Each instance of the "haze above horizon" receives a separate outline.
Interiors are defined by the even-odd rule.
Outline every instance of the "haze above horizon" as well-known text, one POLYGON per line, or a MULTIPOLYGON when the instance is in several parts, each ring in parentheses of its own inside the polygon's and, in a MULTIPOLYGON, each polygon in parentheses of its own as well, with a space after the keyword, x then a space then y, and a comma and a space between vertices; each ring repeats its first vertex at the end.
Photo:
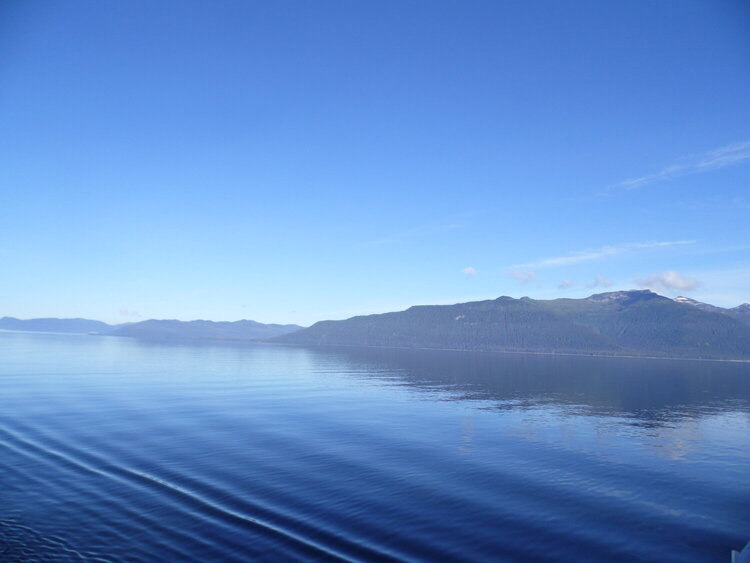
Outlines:
POLYGON ((149 2, 4 3, 0 9, 0 189, 3 195, 0 207, 0 317, 88 317, 116 324, 152 318, 235 320, 299 324, 402 309, 415 304, 456 303, 508 295, 550 299, 641 287, 732 308, 750 299, 750 103, 750 4, 725 0, 715 2, 435 3, 265 3, 149 2))

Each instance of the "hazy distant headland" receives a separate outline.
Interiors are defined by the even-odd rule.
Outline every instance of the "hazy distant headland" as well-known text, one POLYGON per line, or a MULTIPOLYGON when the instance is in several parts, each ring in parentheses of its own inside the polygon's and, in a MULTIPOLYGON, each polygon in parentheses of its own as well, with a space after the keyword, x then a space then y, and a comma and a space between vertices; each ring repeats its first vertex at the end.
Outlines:
POLYGON ((150 340, 217 340, 248 341, 268 339, 303 329, 297 325, 265 324, 249 320, 241 320, 233 322, 218 322, 203 320, 188 321, 168 320, 147 320, 141 322, 120 326, 107 333, 112 336, 132 337, 150 340))
POLYGON ((0 320, 0 330, 11 331, 46 332, 76 334, 84 334, 98 332, 104 333, 114 329, 118 326, 123 325, 112 325, 99 321, 80 318, 48 318, 20 319, 12 317, 2 317, 0 320))
POLYGON ((22 320, 10 317, 2 317, 0 321, 0 330, 67 333, 72 334, 89 334, 130 337, 148 340, 218 340, 247 341, 268 339, 303 328, 297 325, 264 324, 250 320, 243 320, 232 322, 218 322, 202 320, 189 321, 167 320, 148 320, 140 322, 115 325, 110 325, 104 322, 77 318, 71 319, 62 319, 50 318, 22 320))
POLYGON ((750 360, 750 305, 745 304, 732 309, 724 309, 682 297, 671 299, 645 289, 597 294, 583 299, 536 300, 525 297, 518 299, 507 297, 490 300, 442 306, 416 306, 400 312, 354 317, 348 320, 319 322, 306 329, 276 337, 273 341, 293 344, 363 346, 610 355, 623 355, 713 359, 750 360))
POLYGON ((671 299, 647 290, 634 290, 597 294, 581 299, 534 300, 527 297, 516 299, 505 296, 496 299, 450 305, 414 306, 404 311, 355 317, 338 321, 321 321, 306 329, 297 325, 264 324, 249 320, 231 322, 160 320, 114 325, 87 319, 57 319, 53 318, 22 320, 9 317, 0 318, 0 330, 58 332, 129 337, 153 341, 257 341, 322 346, 352 346, 601 355, 615 355, 734 360, 750 360, 750 304, 745 304, 729 309, 718 307, 683 297, 671 299))

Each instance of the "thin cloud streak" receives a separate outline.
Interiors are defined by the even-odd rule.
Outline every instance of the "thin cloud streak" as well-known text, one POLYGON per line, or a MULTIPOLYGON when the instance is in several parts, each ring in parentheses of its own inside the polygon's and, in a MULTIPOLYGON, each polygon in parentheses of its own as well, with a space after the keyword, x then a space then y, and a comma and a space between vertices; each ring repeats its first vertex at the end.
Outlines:
POLYGON ((370 242, 367 246, 378 246, 395 244, 412 239, 439 234, 451 230, 462 228, 464 224, 456 223, 449 223, 443 225, 415 228, 393 234, 370 242))
POLYGON ((597 249, 593 249, 580 251, 574 251, 561 256, 546 258, 533 262, 513 266, 512 268, 518 270, 523 270, 564 266, 597 260, 603 258, 637 250, 693 244, 697 241, 691 240, 680 240, 678 241, 660 241, 640 243, 627 243, 619 245, 604 246, 597 249))
POLYGON ((609 186, 609 189, 623 189, 627 190, 636 189, 652 183, 672 179, 678 177, 714 170, 741 163, 750 159, 750 141, 729 145, 712 150, 681 164, 676 164, 668 166, 655 173, 638 177, 631 178, 609 186))
POLYGON ((612 287, 615 283, 601 275, 597 275, 594 281, 584 286, 589 289, 601 287, 605 288, 612 287))
POLYGON ((523 270, 515 270, 507 273, 514 278, 520 282, 525 284, 529 283, 535 279, 536 275, 533 271, 523 270))

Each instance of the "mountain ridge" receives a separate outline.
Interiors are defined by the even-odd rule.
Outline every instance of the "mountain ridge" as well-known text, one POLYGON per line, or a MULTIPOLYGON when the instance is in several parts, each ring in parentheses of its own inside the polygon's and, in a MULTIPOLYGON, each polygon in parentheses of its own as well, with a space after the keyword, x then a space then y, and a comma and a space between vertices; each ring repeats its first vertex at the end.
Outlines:
POLYGON ((215 321, 199 320, 187 321, 150 319, 115 329, 107 333, 109 336, 130 337, 148 340, 208 340, 247 341, 267 339, 302 329, 299 325, 266 324, 246 319, 235 321, 215 321))
POLYGON ((698 301, 687 297, 679 296, 674 298, 674 301, 683 304, 689 305, 705 311, 709 311, 728 315, 743 322, 750 324, 750 303, 744 303, 732 308, 724 308, 698 301))
POLYGON ((292 324, 265 324, 254 321, 163 320, 153 319, 117 325, 81 318, 68 319, 48 318, 22 320, 11 317, 0 317, 0 330, 108 335, 159 341, 183 340, 194 341, 264 341, 295 344, 365 346, 404 348, 426 348, 610 355, 624 355, 718 359, 750 359, 750 305, 746 303, 733 308, 722 308, 682 296, 671 299, 646 289, 600 293, 577 299, 567 298, 540 300, 502 296, 495 299, 448 305, 415 305, 405 310, 374 315, 362 315, 339 321, 320 321, 307 328, 292 324))
POLYGON ((0 330, 13 331, 42 332, 84 334, 109 330, 118 325, 110 325, 102 321, 80 318, 46 318, 20 319, 8 316, 0 318, 0 330))
POLYGON ((138 338, 144 340, 222 340, 245 341, 266 339, 303 328, 297 325, 265 324, 250 320, 228 321, 213 321, 201 320, 187 321, 150 319, 138 322, 113 325, 101 321, 79 318, 53 318, 19 319, 12 317, 1 317, 0 322, 0 330, 11 331, 64 333, 73 334, 89 334, 138 338))
POLYGON ((657 294, 648 290, 633 290, 597 294, 581 299, 536 300, 525 297, 519 299, 503 296, 496 299, 449 305, 419 305, 399 312, 359 316, 340 321, 321 321, 308 328, 271 339, 275 342, 295 344, 363 346, 470 350, 618 355, 750 360, 750 327, 728 314, 703 310, 657 294))

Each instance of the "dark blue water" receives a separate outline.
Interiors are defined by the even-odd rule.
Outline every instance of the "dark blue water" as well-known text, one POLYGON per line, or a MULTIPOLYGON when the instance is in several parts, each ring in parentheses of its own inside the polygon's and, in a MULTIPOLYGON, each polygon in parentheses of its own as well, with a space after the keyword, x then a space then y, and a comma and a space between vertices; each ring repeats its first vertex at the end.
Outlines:
POLYGON ((110 337, 0 333, 0 561, 242 561, 246 560, 583 561, 728 561, 730 551, 750 540, 750 364, 405 351, 294 348, 268 345, 151 345, 110 337))

